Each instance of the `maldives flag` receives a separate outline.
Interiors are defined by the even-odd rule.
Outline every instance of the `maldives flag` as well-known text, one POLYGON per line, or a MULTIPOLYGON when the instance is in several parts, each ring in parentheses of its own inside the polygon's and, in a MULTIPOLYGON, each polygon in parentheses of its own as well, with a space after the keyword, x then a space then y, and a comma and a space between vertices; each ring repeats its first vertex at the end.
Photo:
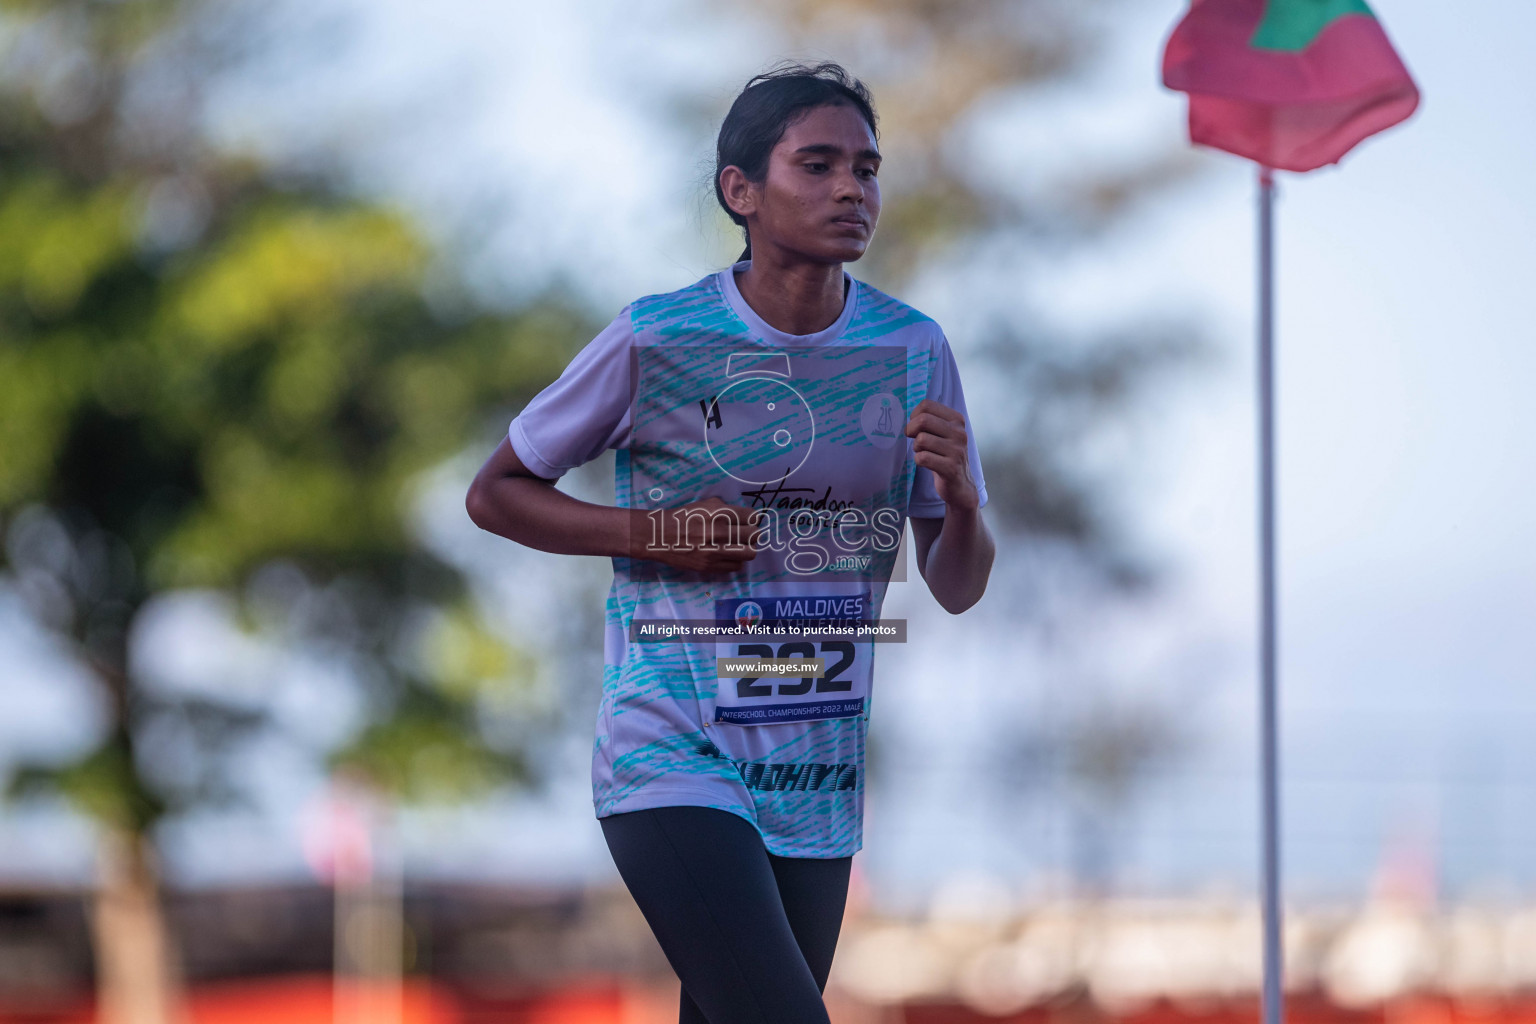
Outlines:
POLYGON ((1189 130, 1193 142, 1226 150, 1273 168, 1304 172, 1337 161, 1360 141, 1407 118, 1418 107, 1419 91, 1365 0, 1195 0, 1169 39, 1164 55, 1163 80, 1167 87, 1189 93, 1189 130))

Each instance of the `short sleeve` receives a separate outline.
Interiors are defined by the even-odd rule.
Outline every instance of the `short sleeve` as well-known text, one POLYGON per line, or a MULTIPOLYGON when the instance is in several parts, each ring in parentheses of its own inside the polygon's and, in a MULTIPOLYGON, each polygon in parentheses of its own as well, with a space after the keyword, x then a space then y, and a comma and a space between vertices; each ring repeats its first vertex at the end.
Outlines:
MULTIPOLYGON (((986 506, 987 494, 974 427, 966 406, 964 394, 957 365, 947 339, 940 333, 935 352, 927 396, 961 414, 966 423, 968 460, 971 476, 978 489, 980 506, 986 506)), ((908 517, 943 518, 947 506, 938 495, 932 470, 917 465, 914 469, 914 478, 907 509, 908 517)), ((909 448, 914 442, 908 439, 909 448)))
POLYGON ((568 470, 595 459, 606 449, 623 445, 631 423, 631 350, 633 338, 629 305, 624 310, 574 357, 558 379, 537 394, 509 424, 508 438, 519 459, 535 474, 546 479, 558 479, 568 470))

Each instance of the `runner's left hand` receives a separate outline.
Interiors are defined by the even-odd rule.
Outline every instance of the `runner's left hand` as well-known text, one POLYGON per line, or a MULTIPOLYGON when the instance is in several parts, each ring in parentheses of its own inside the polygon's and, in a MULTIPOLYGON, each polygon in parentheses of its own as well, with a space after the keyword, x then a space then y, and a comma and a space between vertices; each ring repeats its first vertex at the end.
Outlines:
POLYGON ((976 510, 979 506, 979 493, 969 471, 968 437, 963 416, 955 410, 930 399, 925 399, 915 409, 905 428, 906 435, 914 439, 914 460, 916 465, 931 470, 934 475, 937 493, 947 506, 965 510, 976 510))

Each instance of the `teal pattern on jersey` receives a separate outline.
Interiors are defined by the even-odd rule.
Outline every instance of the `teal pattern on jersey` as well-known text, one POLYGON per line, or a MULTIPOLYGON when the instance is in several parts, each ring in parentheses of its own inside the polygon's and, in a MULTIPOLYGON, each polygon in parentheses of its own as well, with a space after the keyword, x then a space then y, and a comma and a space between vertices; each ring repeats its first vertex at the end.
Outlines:
MULTIPOLYGON (((712 720, 717 684, 714 643, 633 643, 630 622, 639 619, 712 619, 715 599, 818 588, 817 592, 844 594, 856 584, 808 578, 780 564, 731 580, 701 580, 657 562, 613 558, 615 577, 606 601, 603 687, 593 751, 593 791, 596 816, 678 803, 714 807, 740 815, 758 828, 769 851, 779 856, 842 857, 862 849, 865 746, 869 708, 854 717, 757 725, 720 724, 712 720)), ((774 449, 748 441, 719 456, 704 437, 669 428, 669 418, 708 416, 729 355, 769 356, 788 351, 800 366, 820 366, 812 379, 792 378, 812 410, 857 406, 871 390, 895 396, 894 439, 884 448, 872 444, 856 415, 818 416, 814 438, 824 465, 816 478, 816 493, 831 493, 860 471, 873 483, 858 498, 865 505, 899 510, 898 531, 903 527, 915 471, 909 440, 899 435, 912 409, 928 395, 943 335, 930 317, 862 282, 849 280, 853 315, 841 333, 821 346, 788 349, 757 336, 731 305, 720 274, 711 274, 681 290, 642 297, 631 304, 635 381, 631 443, 616 450, 615 504, 628 508, 674 507, 718 490, 721 479, 734 473, 738 492, 771 501, 752 489, 750 473, 774 449)), ((859 590, 870 593, 870 617, 878 619, 897 554, 894 548, 877 556, 859 590)), ((791 412, 765 424, 770 431, 797 429, 791 412)))

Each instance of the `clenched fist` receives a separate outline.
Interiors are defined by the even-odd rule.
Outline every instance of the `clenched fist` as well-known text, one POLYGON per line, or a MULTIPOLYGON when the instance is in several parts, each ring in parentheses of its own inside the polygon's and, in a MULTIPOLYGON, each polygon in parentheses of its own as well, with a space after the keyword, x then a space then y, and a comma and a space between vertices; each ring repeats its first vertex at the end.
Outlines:
POLYGON ((702 501, 674 508, 650 510, 645 515, 646 537, 643 556, 680 569, 709 574, 738 572, 745 562, 757 557, 757 544, 766 528, 763 524, 764 513, 741 506, 729 505, 716 495, 702 501))
POLYGON ((963 416, 955 410, 930 399, 924 399, 915 409, 905 428, 906 436, 914 438, 914 460, 916 465, 933 471, 938 496, 949 506, 964 510, 979 509, 980 496, 969 470, 968 437, 963 416))

